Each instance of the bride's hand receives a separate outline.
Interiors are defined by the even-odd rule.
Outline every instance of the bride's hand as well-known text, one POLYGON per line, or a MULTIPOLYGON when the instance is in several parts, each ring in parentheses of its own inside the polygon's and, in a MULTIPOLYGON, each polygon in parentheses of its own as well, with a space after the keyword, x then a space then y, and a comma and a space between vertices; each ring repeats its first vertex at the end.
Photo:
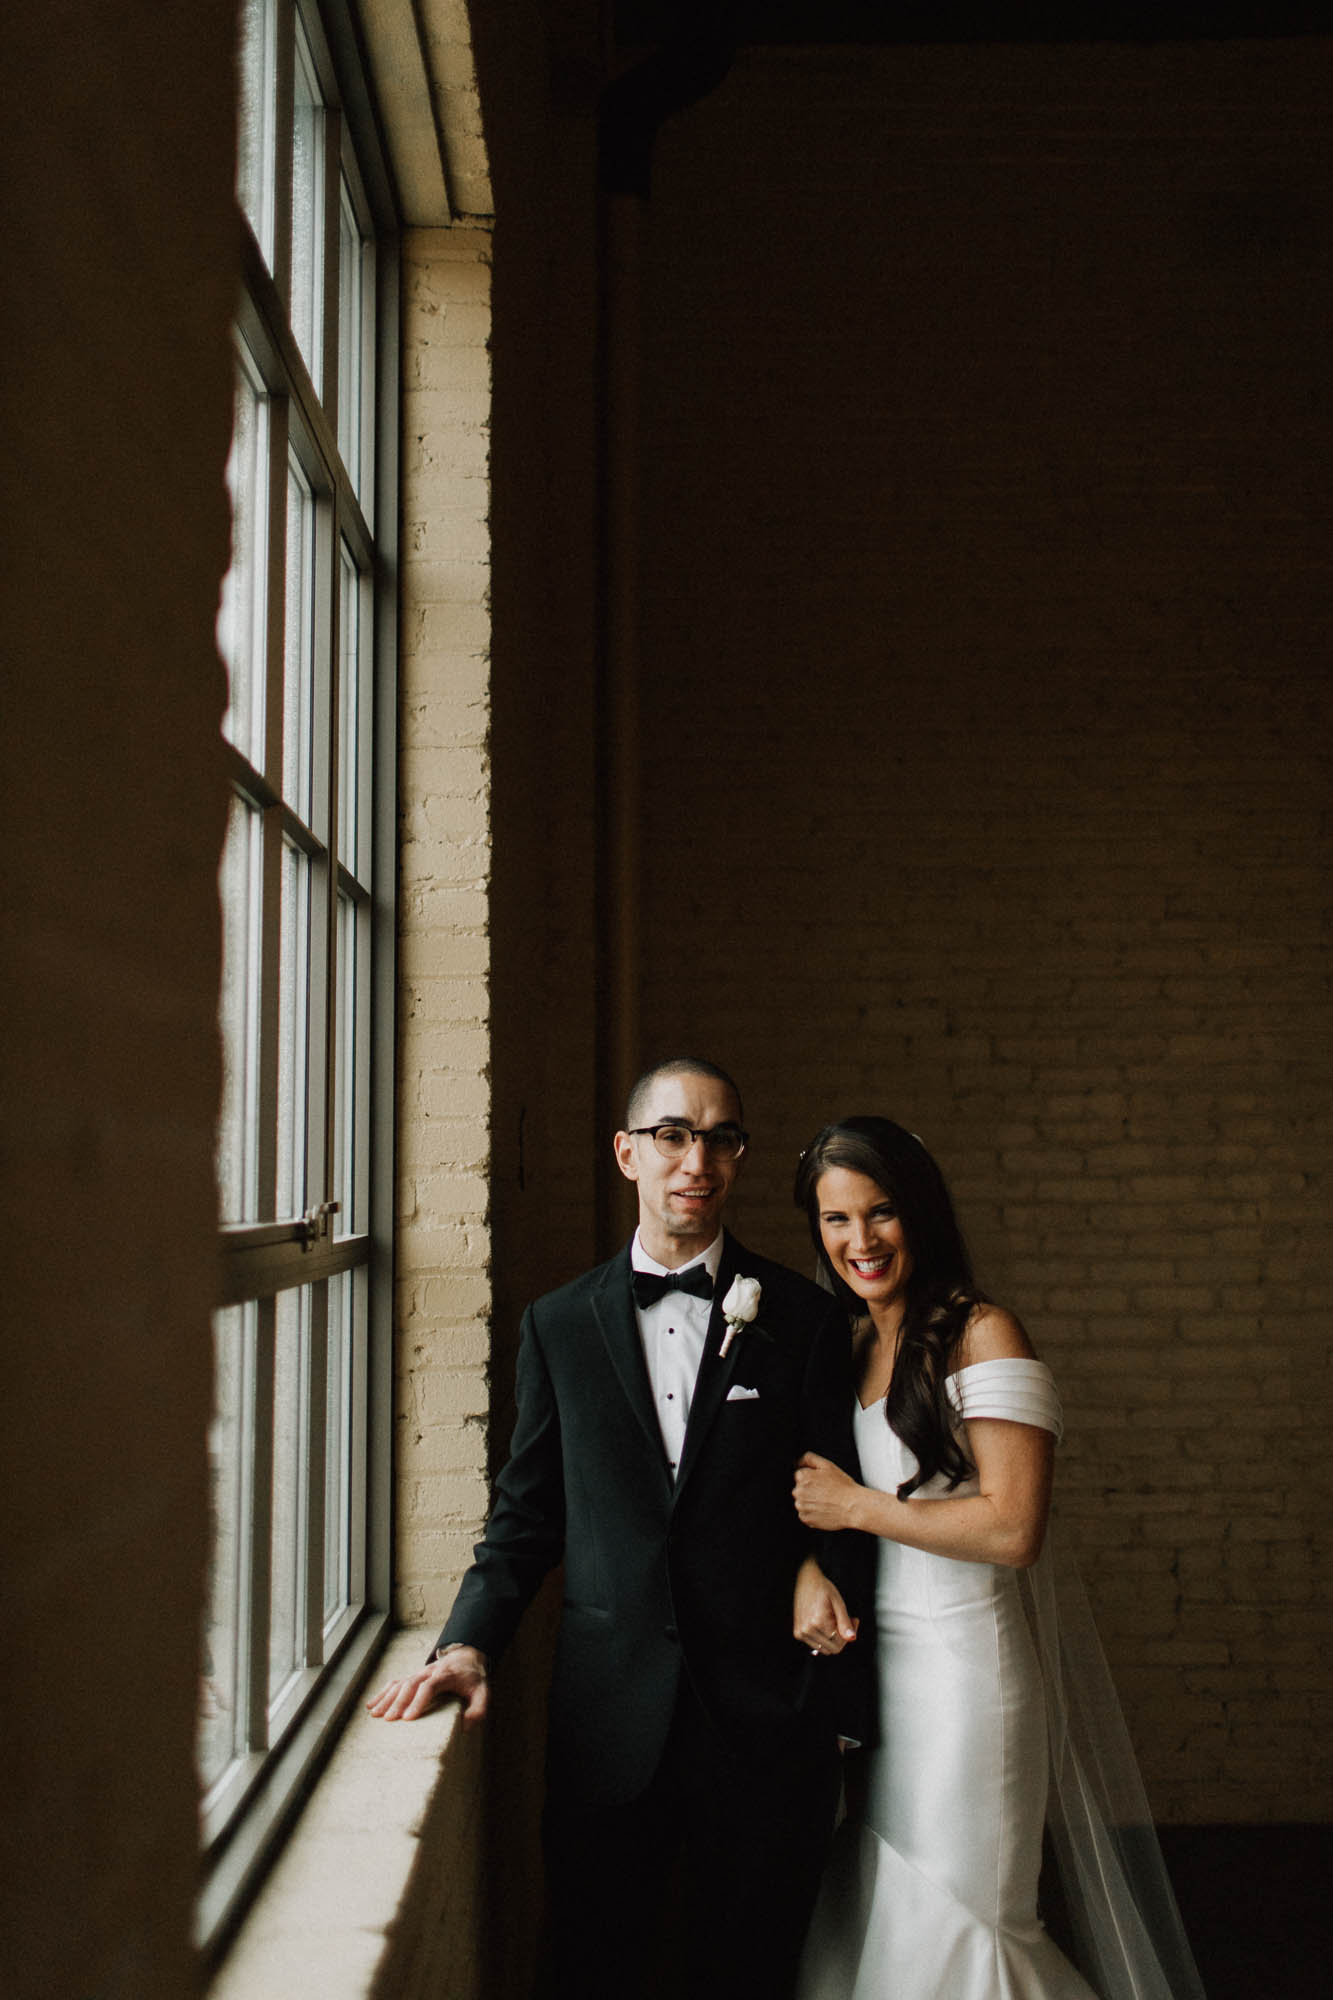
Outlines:
POLYGON ((836 1531, 856 1526, 854 1503, 863 1489, 834 1463, 808 1451, 800 1460, 796 1472, 793 1493, 798 1516, 805 1525, 823 1531, 836 1531))
POLYGON ((793 1635, 814 1654, 836 1655, 856 1638, 860 1620, 849 1615, 843 1597, 836 1587, 824 1574, 814 1556, 806 1556, 798 1573, 794 1596, 793 1635))

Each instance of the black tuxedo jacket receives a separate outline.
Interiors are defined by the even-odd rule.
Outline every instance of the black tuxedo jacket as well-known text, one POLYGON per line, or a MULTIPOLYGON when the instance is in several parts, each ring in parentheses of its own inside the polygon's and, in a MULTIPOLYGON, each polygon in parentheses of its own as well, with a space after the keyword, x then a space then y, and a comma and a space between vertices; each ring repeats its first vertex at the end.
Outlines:
POLYGON ((517 1372, 517 1422, 489 1521, 438 1644, 465 1640, 497 1658, 546 1573, 563 1558, 565 1592, 550 1701, 548 1779, 592 1804, 628 1800, 642 1791, 660 1760, 683 1671, 738 1762, 777 1783, 788 1760, 823 1754, 835 1730, 869 1741, 873 1543, 853 1533, 816 1538, 800 1525, 791 1497, 794 1465, 804 1450, 813 1449, 855 1472, 849 1330, 830 1295, 795 1273, 746 1250, 727 1234, 677 1481, 673 1484, 661 1439, 631 1296, 629 1251, 539 1300, 524 1314, 517 1372), (862 1636, 840 1661, 816 1659, 792 1637, 792 1591, 798 1563, 812 1546, 862 1622, 862 1636), (736 1335, 724 1359, 721 1301, 736 1274, 755 1277, 762 1287, 757 1320, 736 1335))

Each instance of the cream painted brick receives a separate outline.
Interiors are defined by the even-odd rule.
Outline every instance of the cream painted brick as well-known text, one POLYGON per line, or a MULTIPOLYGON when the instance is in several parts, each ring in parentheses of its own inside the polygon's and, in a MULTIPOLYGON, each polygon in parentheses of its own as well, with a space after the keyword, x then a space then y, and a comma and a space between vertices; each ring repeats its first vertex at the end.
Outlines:
MULTIPOLYGON (((413 494, 417 509, 423 513, 428 505, 434 481, 447 473, 453 478, 486 479, 489 473, 488 433, 482 427, 465 422, 461 414, 450 426, 429 430, 405 428, 402 449, 405 481, 413 494)), ((400 579, 407 585, 406 569, 421 559, 400 552, 400 579)), ((411 597, 410 588, 402 593, 411 597)))
MULTIPOLYGON (((479 1131, 488 1124, 490 1105, 488 1081, 484 1068, 459 1066, 448 1072, 448 1100, 439 1106, 439 1115, 443 1121, 471 1118, 479 1131)), ((470 1042, 465 1054, 472 1057, 476 1047, 470 1042)), ((459 944, 467 943, 467 939, 458 939, 459 944)))
POLYGON ((426 933, 442 939, 455 930, 478 931, 484 928, 488 920, 488 893, 484 880, 468 884, 431 884, 409 889, 403 898, 408 920, 426 933))
POLYGON ((446 1119, 458 1116, 459 1100, 456 1091, 456 1078, 445 1064, 446 1056, 454 1069, 465 1073, 475 1065, 468 1058, 475 1055, 475 1064, 478 1069, 486 1062, 489 1052, 489 1036, 486 1030, 455 1027, 431 1032, 444 1037, 444 1046, 437 1049, 438 1063, 420 1076, 416 1101, 422 1114, 428 1118, 438 1114, 446 1119))
MULTIPOLYGON (((484 787, 469 795, 435 793, 426 787, 402 805, 399 818, 401 838, 446 846, 458 840, 481 840, 489 835, 489 797, 484 787)), ((459 963, 458 972, 485 975, 488 964, 459 963)))
POLYGON ((411 1381, 411 1414, 426 1427, 467 1418, 485 1421, 488 1407, 487 1371, 481 1365, 458 1368, 423 1368, 414 1374, 411 1381))
POLYGON ((422 557, 405 566, 405 579, 410 582, 416 618, 411 638, 411 684, 414 692, 448 692, 467 696, 489 693, 489 676, 483 672, 478 686, 479 665, 485 666, 491 635, 491 617, 485 603, 478 599, 460 600, 456 593, 456 578, 453 564, 442 565, 437 593, 434 561, 422 557))
POLYGON ((423 345, 408 345, 404 353, 403 382, 411 391, 444 388, 465 392, 471 390, 480 393, 488 389, 491 379, 491 360, 485 346, 474 345, 456 346, 433 342, 423 345))
POLYGON ((400 886, 406 890, 414 890, 438 882, 472 884, 487 877, 490 860, 490 841, 483 836, 446 842, 424 841, 404 843, 400 848, 400 886))
MULTIPOLYGON (((442 1134, 438 1158, 431 1167, 417 1170, 412 1177, 416 1214, 427 1216, 451 1212, 461 1177, 470 1177, 481 1190, 487 1189, 488 1152, 486 1134, 470 1121, 449 1120, 449 1133, 442 1134), (456 1145, 450 1146, 446 1143, 451 1135, 457 1139, 456 1145)), ((457 1028, 434 1032, 454 1034, 457 1028)))
MULTIPOLYGON (((413 485, 414 498, 421 511, 444 511, 455 517, 485 522, 489 513, 491 490, 487 466, 462 466, 449 464, 441 453, 429 467, 423 466, 413 485)), ((467 553, 460 548, 460 557, 467 553)))
POLYGON ((445 228, 414 227, 403 233, 405 319, 425 321, 452 298, 490 296, 492 245, 489 229, 457 221, 445 228))
MULTIPOLYGON (((417 351, 434 355, 442 353, 447 361, 450 356, 464 350, 487 350, 492 332, 492 314, 488 299, 450 296, 443 300, 437 313, 433 315, 428 340, 422 333, 417 351)), ((419 378, 424 384, 435 378, 424 376, 419 378)), ((453 379, 446 366, 443 372, 448 379, 453 379)), ((464 387, 470 378, 461 377, 464 387)))
POLYGON ((415 1116, 420 1080, 419 1074, 414 1073, 409 1087, 400 1081, 400 1103, 403 1107, 402 1130, 398 1148, 399 1174, 413 1177, 436 1170, 444 1158, 454 1158, 456 1145, 455 1130, 459 1120, 452 1112, 462 1110, 466 1091, 478 1081, 457 1072, 451 1080, 446 1108, 437 1117, 419 1118, 415 1116))
POLYGON ((483 701, 408 693, 400 708, 400 742, 402 755, 427 759, 437 754, 452 755, 466 750, 476 757, 479 775, 485 776, 485 753, 490 724, 489 710, 483 701))
POLYGON ((400 758, 400 779, 404 791, 410 798, 455 796, 469 798, 484 798, 487 779, 486 761, 475 747, 461 747, 454 750, 446 748, 423 751, 405 751, 400 758))
MULTIPOLYGON (((444 795, 420 799, 404 820, 403 841, 420 841, 424 855, 433 848, 447 850, 455 845, 471 845, 482 849, 489 865, 491 846, 491 835, 488 797, 484 791, 467 797, 444 795)), ((461 958, 451 969, 459 974, 484 977, 488 969, 488 959, 478 964, 461 958)))
POLYGON ((436 1421, 427 1426, 402 1419, 395 1428, 395 1461, 401 1478, 412 1479, 427 1476, 450 1478, 457 1474, 485 1472, 487 1463, 486 1424, 486 1398, 483 1392, 478 1407, 462 1414, 456 1422, 436 1421))
POLYGON ((416 474, 437 464, 460 472, 480 472, 489 461, 489 397, 478 389, 446 385, 438 388, 404 388, 402 399, 404 445, 438 442, 439 451, 428 463, 408 457, 404 467, 410 496, 414 497, 419 487, 416 474))
MULTIPOLYGON (((449 1295, 449 1319, 465 1330, 469 1349, 467 1357, 468 1365, 485 1366, 489 1356, 489 1343, 486 1331, 486 1317, 491 1309, 492 1293, 489 1281, 483 1273, 451 1270, 448 1277, 449 1295), (480 1340, 474 1340, 474 1329, 480 1326, 480 1340)), ((450 1348, 450 1362, 461 1366, 466 1357, 450 1348)))
POLYGON ((439 1629, 444 1621, 444 1599, 437 1610, 432 1617, 431 1599, 420 1584, 406 1578, 403 1567, 404 1550, 401 1537, 394 1543, 397 1569, 392 1596, 392 1609, 396 1622, 402 1627, 439 1629))
POLYGON ((485 1210, 489 1197, 489 1184, 485 1173, 469 1172, 436 1175, 428 1178, 419 1177, 416 1182, 417 1214, 422 1217, 450 1219, 475 1216, 485 1210))
POLYGON ((485 480, 440 482, 424 496, 430 508, 429 517, 410 521, 403 542, 413 556, 429 564, 450 562, 481 567, 489 555, 490 533, 486 509, 485 480))
MULTIPOLYGON (((413 1063, 424 1081, 433 1084, 438 1077, 443 1079, 450 1092, 448 1102, 438 1106, 442 1115, 456 1118, 460 1113, 459 1101, 452 1095, 454 1076, 471 1070, 487 1040, 484 1026, 458 1018, 447 1022, 419 1021, 414 1030, 411 1044, 413 1063)), ((432 1096, 430 1107, 434 1111, 437 1100, 432 1096)))
POLYGON ((489 357, 490 238, 480 231, 408 231, 404 245, 403 545, 400 691, 400 994, 397 1273, 397 1606, 401 1615, 439 1625, 487 1506, 486 1373, 490 1358, 487 1206, 490 1042, 488 1027, 489 727, 489 357))
MULTIPOLYGON (((411 1554, 419 1575, 452 1580, 454 1587, 471 1562, 475 1544, 479 1536, 482 1523, 480 1519, 475 1525, 435 1528, 417 1527, 411 1537, 411 1554)), ((452 1588, 444 1604, 446 1609, 453 1595, 452 1588)))
POLYGON ((455 1471, 425 1475, 401 1481, 401 1525, 406 1529, 483 1521, 489 1505, 489 1492, 484 1470, 485 1440, 484 1435, 472 1441, 479 1446, 475 1462, 461 1463, 455 1471))
POLYGON ((448 1274, 426 1273, 417 1282, 417 1316, 434 1331, 433 1357, 437 1364, 446 1360, 454 1366, 488 1366, 491 1354, 490 1330, 487 1323, 466 1312, 466 1287, 469 1281, 469 1274, 455 1271, 448 1274))
POLYGON ((489 991, 485 984, 470 978, 441 978, 415 982, 402 997, 403 1019, 412 1024, 411 1043, 415 1063, 422 1063, 428 1042, 428 1029, 449 1024, 480 1025, 489 1011, 489 991))
MULTIPOLYGON (((434 483, 439 477, 484 478, 489 474, 489 434, 483 422, 471 422, 466 408, 460 405, 447 412, 443 399, 418 395, 411 403, 416 422, 405 422, 402 447, 405 491, 411 494, 415 512, 425 515, 434 483), (428 415, 440 419, 427 426, 428 415)), ((406 585, 407 568, 423 559, 404 549, 400 551, 400 576, 406 585)), ((403 595, 410 598, 411 590, 404 589, 403 595)), ((488 575, 481 582, 489 585, 488 575)))
MULTIPOLYGON (((430 1245, 431 1260, 415 1263, 402 1246, 398 1258, 398 1281, 395 1288, 397 1323, 403 1332, 413 1338, 419 1338, 423 1325, 433 1328, 442 1316, 453 1317, 452 1311, 444 1316, 438 1306, 433 1309, 426 1305, 423 1289, 430 1281, 453 1276, 461 1267, 465 1268, 469 1250, 468 1232, 461 1222, 433 1233, 430 1245)), ((484 1268, 478 1265, 475 1276, 484 1268)))
MULTIPOLYGON (((397 1240, 400 1266, 404 1274, 434 1274, 446 1269, 462 1253, 458 1247, 459 1223, 412 1221, 399 1227, 397 1240)), ((461 1221, 483 1227, 487 1210, 479 1206, 473 1209, 458 1211, 461 1221)))

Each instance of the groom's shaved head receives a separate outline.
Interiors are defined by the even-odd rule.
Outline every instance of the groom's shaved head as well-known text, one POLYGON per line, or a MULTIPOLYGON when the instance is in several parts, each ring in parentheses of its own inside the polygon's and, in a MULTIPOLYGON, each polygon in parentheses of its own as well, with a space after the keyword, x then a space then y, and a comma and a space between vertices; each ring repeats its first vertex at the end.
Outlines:
POLYGON ((626 1130, 633 1129, 642 1119, 655 1084, 663 1077, 685 1074, 707 1077, 726 1086, 734 1097, 739 1121, 743 1122, 743 1107, 740 1092, 733 1078, 719 1066, 708 1060, 691 1056, 662 1060, 640 1075, 629 1093, 626 1111, 626 1130))

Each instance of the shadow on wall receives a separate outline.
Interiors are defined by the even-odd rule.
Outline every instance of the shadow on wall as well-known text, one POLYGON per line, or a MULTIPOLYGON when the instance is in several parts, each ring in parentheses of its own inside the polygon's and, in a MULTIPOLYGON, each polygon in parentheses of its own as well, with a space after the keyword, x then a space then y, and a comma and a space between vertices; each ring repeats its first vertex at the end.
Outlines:
POLYGON ((1262 1827, 1160 1828, 1162 1848, 1209 2000, 1324 2000, 1329 1990, 1328 1885, 1333 1878, 1333 1827, 1316 1825, 1262 1827))

